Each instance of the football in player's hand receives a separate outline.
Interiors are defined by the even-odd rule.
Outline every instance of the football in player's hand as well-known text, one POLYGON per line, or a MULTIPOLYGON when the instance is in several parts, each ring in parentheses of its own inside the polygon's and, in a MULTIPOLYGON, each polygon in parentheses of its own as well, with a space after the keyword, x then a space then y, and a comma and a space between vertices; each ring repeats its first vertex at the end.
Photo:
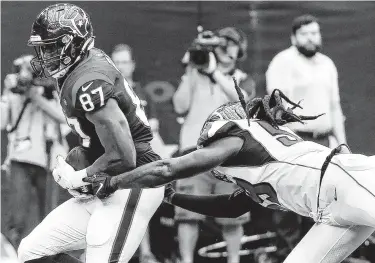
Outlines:
MULTIPOLYGON (((81 170, 91 165, 91 162, 89 161, 87 148, 86 150, 83 146, 78 146, 74 148, 68 153, 68 154, 65 161, 77 171, 77 170, 81 170)), ((93 190, 92 185, 86 185, 73 190, 75 190, 79 192, 79 193, 91 195, 93 194, 93 190)))

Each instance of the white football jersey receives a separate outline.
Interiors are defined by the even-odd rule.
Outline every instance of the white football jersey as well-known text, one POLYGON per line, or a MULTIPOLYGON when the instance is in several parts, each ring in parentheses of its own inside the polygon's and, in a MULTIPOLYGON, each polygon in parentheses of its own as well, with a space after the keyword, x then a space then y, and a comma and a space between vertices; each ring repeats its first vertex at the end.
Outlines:
POLYGON ((329 148, 312 142, 304 141, 287 127, 276 128, 267 122, 259 120, 251 120, 249 126, 247 120, 219 120, 211 123, 204 129, 198 142, 198 147, 203 147, 218 139, 231 136, 236 136, 244 139, 244 145, 238 154, 228 160, 213 171, 213 175, 219 179, 232 182, 247 190, 247 194, 256 202, 265 207, 276 209, 289 210, 308 217, 310 211, 315 211, 320 177, 321 168, 327 156, 330 152, 329 148))

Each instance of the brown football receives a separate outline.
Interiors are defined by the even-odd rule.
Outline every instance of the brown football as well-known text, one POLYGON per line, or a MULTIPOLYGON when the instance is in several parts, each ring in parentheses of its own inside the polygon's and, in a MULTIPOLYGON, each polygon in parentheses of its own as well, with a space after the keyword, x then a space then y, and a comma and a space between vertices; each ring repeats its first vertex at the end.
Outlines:
MULTIPOLYGON (((89 160, 88 154, 88 150, 81 146, 76 146, 78 147, 73 148, 68 154, 65 161, 70 165, 77 171, 77 170, 81 170, 91 165, 91 163, 89 160)), ((73 190, 86 194, 93 194, 93 190, 91 185, 86 185, 73 190)))

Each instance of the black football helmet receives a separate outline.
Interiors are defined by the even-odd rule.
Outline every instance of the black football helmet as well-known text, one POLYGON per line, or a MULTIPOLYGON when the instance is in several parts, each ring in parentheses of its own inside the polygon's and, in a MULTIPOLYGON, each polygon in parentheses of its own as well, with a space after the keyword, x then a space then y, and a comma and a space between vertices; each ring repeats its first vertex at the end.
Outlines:
POLYGON ((27 45, 35 47, 36 57, 32 59, 31 64, 35 72, 38 76, 59 78, 65 75, 69 68, 78 62, 88 50, 92 48, 94 44, 93 30, 89 16, 85 11, 76 5, 64 3, 59 3, 48 7, 41 11, 32 26, 31 35, 27 45))

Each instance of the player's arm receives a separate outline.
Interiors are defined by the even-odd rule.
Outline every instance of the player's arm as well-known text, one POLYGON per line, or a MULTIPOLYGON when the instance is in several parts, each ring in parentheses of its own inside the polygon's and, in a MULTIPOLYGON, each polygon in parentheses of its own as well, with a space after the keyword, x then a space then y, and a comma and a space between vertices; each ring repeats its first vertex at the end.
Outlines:
POLYGON ((85 114, 85 116, 94 126, 96 132, 105 152, 90 166, 85 170, 88 176, 101 172, 106 172, 110 174, 114 173, 118 174, 134 168, 136 165, 136 152, 128 122, 125 116, 114 97, 115 88, 113 83, 102 75, 98 74, 90 76, 97 79, 80 84, 74 97, 73 95, 75 109, 85 114))
POLYGON ((87 119, 94 124, 96 132, 106 152, 98 158, 93 164, 86 169, 87 175, 90 176, 100 172, 115 171, 121 172, 135 168, 136 164, 136 153, 128 122, 122 111, 120 109, 115 99, 110 98, 103 107, 95 111, 86 113, 87 119))
POLYGON ((231 157, 237 154, 241 149, 244 142, 242 138, 238 137, 227 137, 213 142, 206 147, 197 150, 181 157, 162 160, 150 163, 133 170, 111 178, 110 184, 114 189, 133 188, 145 188, 159 186, 176 180, 193 176, 200 173, 208 171, 221 164, 231 157))
POLYGON ((239 189, 234 192, 235 193, 223 195, 217 195, 199 196, 176 193, 173 193, 169 199, 169 203, 175 205, 193 212, 209 216, 218 217, 235 218, 240 216, 244 214, 249 211, 249 206, 250 198, 247 196, 245 190, 239 189))

